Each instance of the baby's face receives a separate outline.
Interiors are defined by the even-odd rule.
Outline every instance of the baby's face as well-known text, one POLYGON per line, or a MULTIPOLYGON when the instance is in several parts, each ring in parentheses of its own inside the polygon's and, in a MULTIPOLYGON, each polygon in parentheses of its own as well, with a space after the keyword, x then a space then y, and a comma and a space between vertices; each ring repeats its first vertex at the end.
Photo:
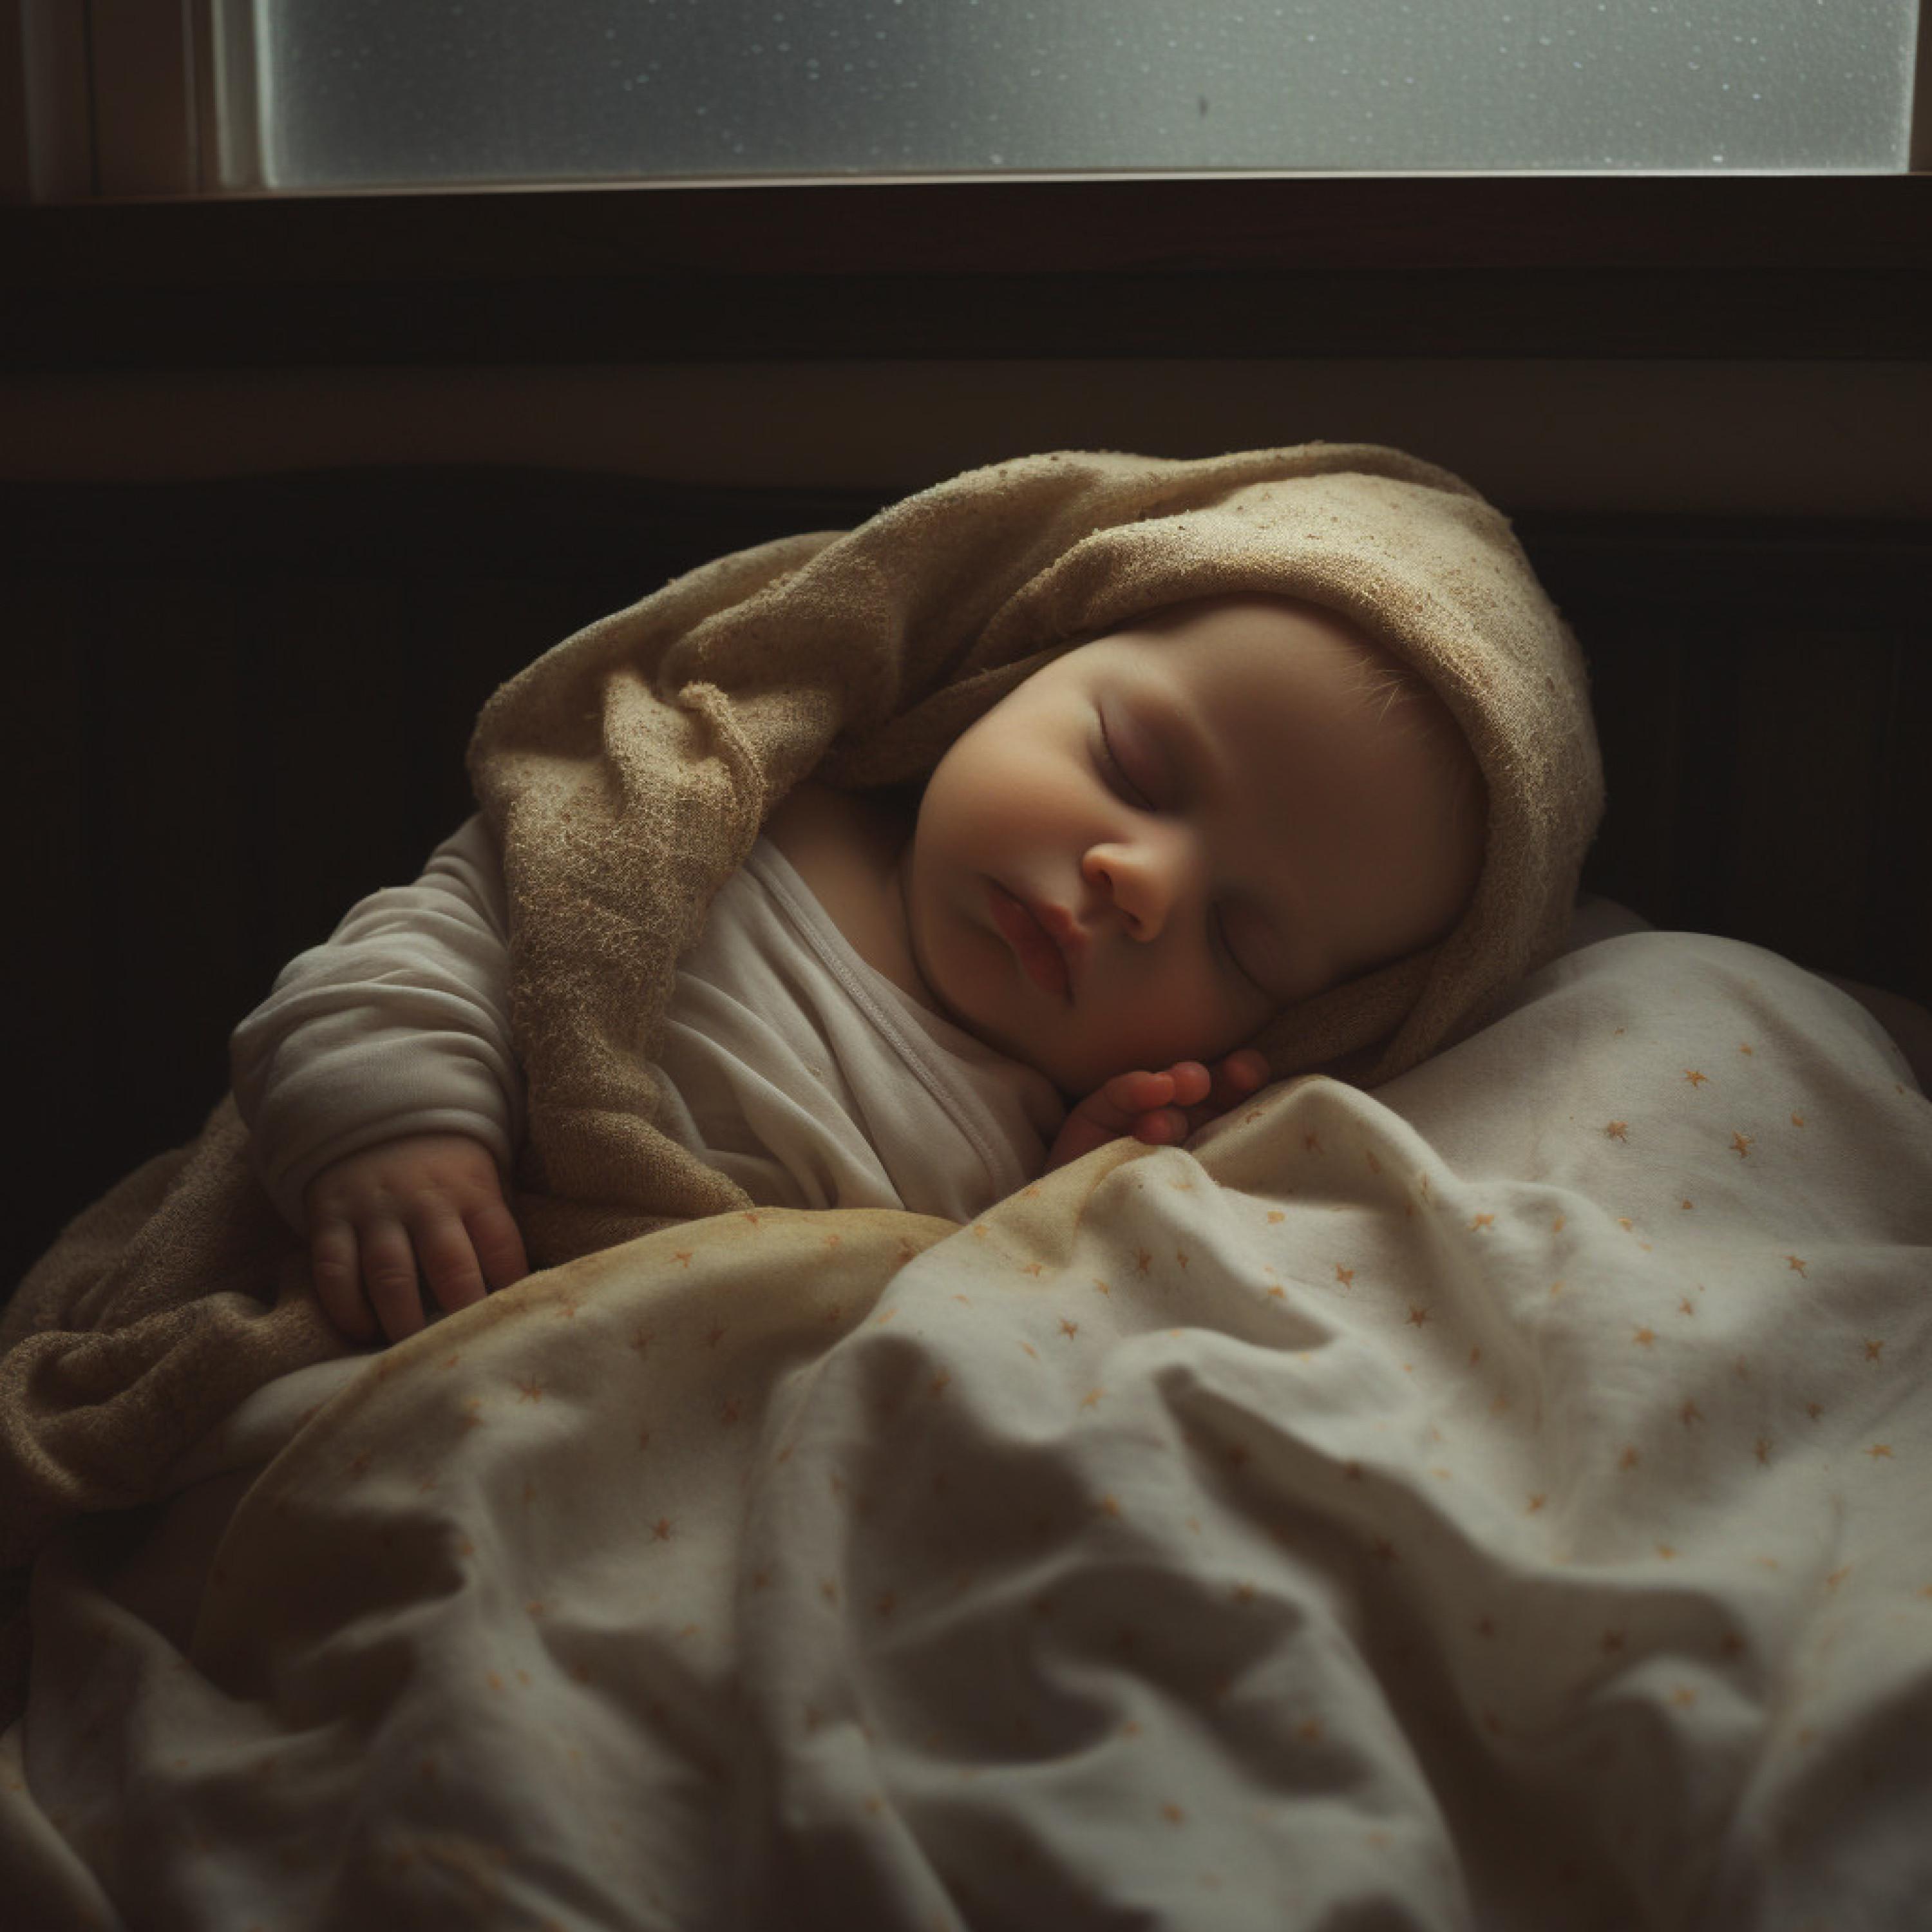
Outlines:
POLYGON ((1470 759, 1457 734, 1448 754, 1419 729, 1409 706, 1372 704, 1360 686, 1380 655, 1336 616, 1277 599, 1212 599, 1159 615, 1072 650, 1019 685, 953 744, 929 778, 900 872, 913 957, 927 986, 967 1030, 1046 1073, 1070 1096, 1084 1096, 1115 1073, 1190 1058, 1210 1061, 1246 1040, 1284 1006, 1432 943, 1455 924, 1472 892, 1482 854, 1481 806, 1456 814, 1454 761, 1470 759))

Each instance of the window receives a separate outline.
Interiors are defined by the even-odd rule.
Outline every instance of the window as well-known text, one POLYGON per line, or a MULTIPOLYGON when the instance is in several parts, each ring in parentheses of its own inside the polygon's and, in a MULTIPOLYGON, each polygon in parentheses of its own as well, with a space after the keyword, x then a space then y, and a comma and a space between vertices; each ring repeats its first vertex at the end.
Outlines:
POLYGON ((1899 170, 1906 164, 1916 21, 1912 0, 244 0, 223 11, 237 61, 253 60, 262 184, 279 188, 598 177, 1103 170, 1899 170))
POLYGON ((1166 0, 1196 38, 1150 46, 1154 0, 764 0, 754 60, 746 0, 633 0, 593 30, 587 0, 550 0, 549 38, 518 38, 532 0, 0 0, 0 164, 10 207, 0 211, 10 288, 0 310, 0 368, 48 370, 984 358, 1706 358, 1920 362, 1932 352, 1931 112, 1908 148, 1917 22, 1909 0, 1461 0, 1504 50, 1466 70, 1386 56, 1424 44, 1389 32, 1372 63, 1353 22, 1407 22, 1420 38, 1454 0, 1166 0), (1575 104, 1511 147, 1421 147, 1298 168, 1308 149, 1253 147, 1258 118, 1301 139, 1302 116, 1258 106, 1260 35, 1324 34, 1314 7, 1334 5, 1352 83, 1391 140, 1438 139, 1420 100, 1504 80, 1478 124, 1532 100, 1526 74, 1599 77, 1640 45, 1676 46, 1678 64, 1625 106, 1634 126, 1676 87, 1703 148, 1622 148, 1575 104), (836 100, 828 64, 862 28, 878 53, 867 118, 804 116, 776 93, 755 154, 743 109, 770 78, 836 100), (1077 116, 1049 112, 1076 56, 1045 35, 1099 20, 1132 56, 1077 116), (675 76, 670 112, 638 104, 652 60, 675 76), (686 30, 646 42, 626 35, 654 15, 686 30), (946 41, 973 19, 994 23, 983 43, 946 41), (1820 145, 1753 146, 1763 128, 1820 145), (1711 39, 1668 42, 1694 16, 1711 39), (1812 68, 1773 65, 1802 45, 1812 68))
POLYGON ((188 0, 136 7, 92 0, 11 0, 28 156, 15 159, 16 199, 62 200, 90 194, 274 191, 614 180, 1222 171, 1896 172, 1910 165, 1917 9, 1913 0, 188 0))

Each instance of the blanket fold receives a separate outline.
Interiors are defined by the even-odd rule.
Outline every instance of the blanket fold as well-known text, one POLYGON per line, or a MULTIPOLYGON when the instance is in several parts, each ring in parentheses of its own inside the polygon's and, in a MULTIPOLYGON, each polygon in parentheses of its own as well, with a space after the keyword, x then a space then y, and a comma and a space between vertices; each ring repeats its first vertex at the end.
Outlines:
MULTIPOLYGON (((1049 656, 1150 609, 1231 591, 1298 597, 1338 611, 1424 675, 1469 737, 1488 790, 1488 858, 1468 915, 1439 946, 1285 1013, 1258 1040, 1278 1074, 1340 1065, 1373 1085, 1472 1030, 1526 972, 1558 950, 1602 795, 1582 656, 1499 514, 1458 478, 1395 450, 1316 443, 1193 460, 1058 452, 968 472, 892 506, 854 531, 782 539, 710 563, 562 642, 495 692, 482 710, 467 760, 476 795, 501 849, 510 909, 514 1029, 529 1082, 529 1130, 512 1195, 533 1268, 542 1270, 688 1219, 745 1208, 745 1196, 665 1136, 648 1066, 680 957, 778 800, 808 772, 851 788, 915 784, 964 728, 1049 656)), ((140 1168, 78 1217, 20 1287, 0 1328, 0 1566, 21 1566, 76 1513, 130 1507, 155 1494, 167 1467, 250 1390, 290 1370, 346 1352, 308 1294, 299 1250, 249 1170, 246 1131, 230 1100, 216 1108, 197 1141, 140 1168)))
POLYGON ((1923 1501, 1932 1435, 1932 1112, 1862 1008, 1786 960, 1734 940, 1640 930, 1554 961, 1480 1034, 1372 1092, 1320 1076, 1282 1082, 1178 1149, 1116 1141, 956 1225, 908 1213, 770 1209, 716 1216, 556 1267, 366 1361, 329 1361, 263 1388, 182 1462, 151 1520, 80 1526, 34 1566, 31 1723, 0 1736, 0 1880, 18 1924, 244 1925, 446 1932, 451 1923, 860 1929, 1137 1924, 1208 1932, 1366 1926, 1514 1932, 1922 1926, 1932 1871, 1932 1604, 1923 1501))

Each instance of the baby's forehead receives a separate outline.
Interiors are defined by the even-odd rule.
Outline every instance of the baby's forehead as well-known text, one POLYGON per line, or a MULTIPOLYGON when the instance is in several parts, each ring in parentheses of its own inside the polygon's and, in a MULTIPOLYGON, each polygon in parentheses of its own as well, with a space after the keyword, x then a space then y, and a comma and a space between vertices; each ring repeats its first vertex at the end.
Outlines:
POLYGON ((1324 606, 1283 596, 1226 595, 1160 608, 1121 628, 1114 634, 1129 662, 1198 718, 1225 751, 1263 775, 1281 753, 1284 734, 1305 746, 1307 734, 1334 730, 1365 755, 1420 742, 1460 791, 1468 788, 1474 754, 1463 728, 1429 679, 1345 614, 1324 606))
POLYGON ((1339 610, 1322 603, 1282 593, 1234 590, 1184 598, 1154 606, 1108 627, 1114 633, 1161 637, 1181 642, 1251 638, 1258 642, 1289 643, 1321 638, 1373 651, 1380 649, 1363 627, 1339 610))
POLYGON ((1229 593, 1159 607, 1116 626, 1096 641, 1115 640, 1183 684, 1257 687, 1291 685, 1308 700, 1402 686, 1426 690, 1424 681, 1358 624, 1326 606, 1273 594, 1229 593))

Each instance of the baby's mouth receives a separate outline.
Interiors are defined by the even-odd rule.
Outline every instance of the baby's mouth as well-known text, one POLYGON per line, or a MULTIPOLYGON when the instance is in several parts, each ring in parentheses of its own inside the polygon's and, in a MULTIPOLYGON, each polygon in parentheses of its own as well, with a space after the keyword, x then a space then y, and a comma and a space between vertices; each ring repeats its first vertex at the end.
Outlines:
POLYGON ((1035 985, 1052 997, 1070 1000, 1072 978, 1066 956, 1029 906, 996 882, 989 880, 986 889, 988 904, 994 927, 1012 947, 1023 971, 1035 985))

